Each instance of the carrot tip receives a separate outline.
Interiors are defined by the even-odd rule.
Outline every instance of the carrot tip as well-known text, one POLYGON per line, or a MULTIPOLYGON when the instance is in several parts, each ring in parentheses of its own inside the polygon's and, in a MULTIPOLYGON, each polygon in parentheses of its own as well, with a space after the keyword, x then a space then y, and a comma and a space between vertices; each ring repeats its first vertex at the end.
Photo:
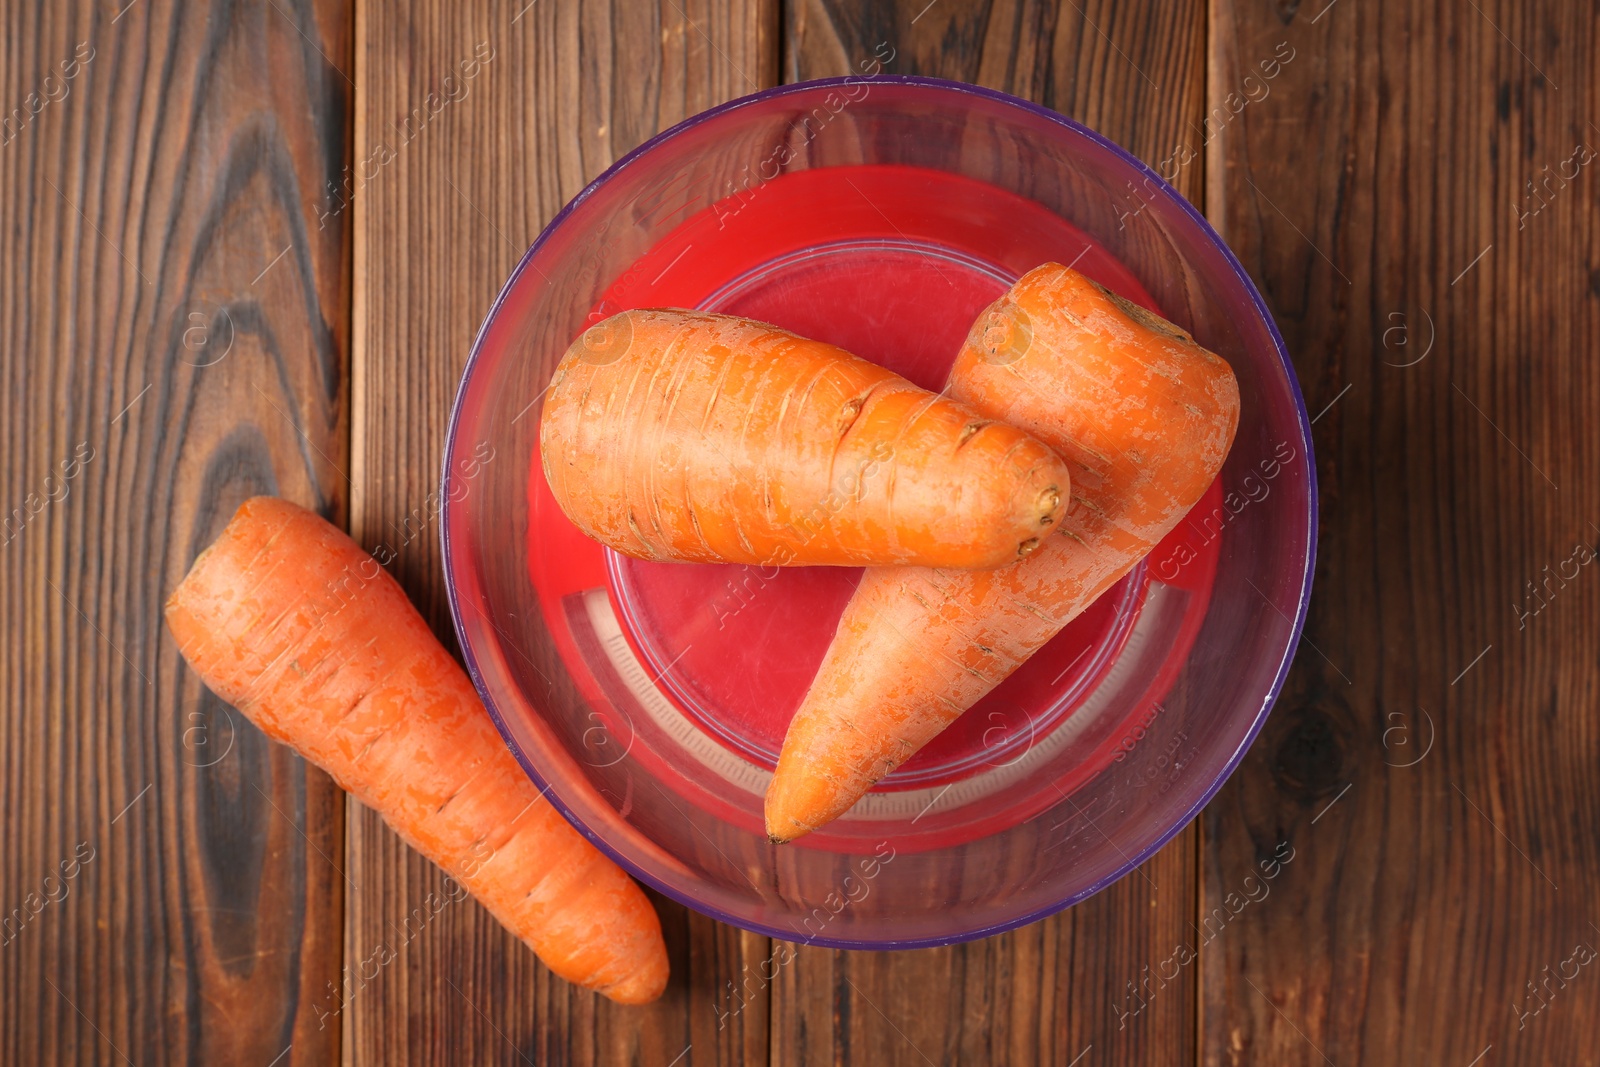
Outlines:
POLYGON ((625 1005, 641 1005, 650 1003, 658 999, 665 990, 668 976, 666 968, 663 966, 656 969, 650 969, 608 986, 596 990, 614 1002, 625 1005))

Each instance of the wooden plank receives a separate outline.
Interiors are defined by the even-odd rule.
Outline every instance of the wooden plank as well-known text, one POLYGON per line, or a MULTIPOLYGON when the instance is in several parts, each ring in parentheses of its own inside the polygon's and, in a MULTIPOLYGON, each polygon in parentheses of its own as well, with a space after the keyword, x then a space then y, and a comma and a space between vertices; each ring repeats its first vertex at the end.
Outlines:
MULTIPOLYGON (((780 959, 796 954, 777 979, 772 1013, 774 1063, 805 1065, 852 1061, 878 1064, 1083 1062, 1127 1064, 1186 1063, 1194 1057, 1196 973, 1192 967, 1138 1013, 1126 1011, 1127 987, 1188 939, 1196 902, 1197 855, 1194 832, 1185 832, 1132 875, 1062 915, 982 942, 942 949, 888 954, 854 953, 780 945, 780 959)), ((805 0, 789 7, 783 69, 787 81, 859 72, 863 61, 892 50, 886 73, 934 75, 975 82, 1033 99, 1092 126, 1156 166, 1203 117, 1205 16, 1203 4, 991 3, 916 0, 871 6, 805 0)), ((1177 172, 1178 189, 1197 203, 1204 187, 1200 159, 1177 172)))
POLYGON ((343 880, 337 868, 343 805, 333 784, 207 694, 182 663, 161 621, 162 600, 246 495, 278 492, 342 521, 345 499, 347 262, 346 231, 319 228, 312 207, 324 182, 345 160, 351 14, 342 2, 177 4, 143 0, 135 4, 7 5, 0 37, 0 342, 5 378, 0 499, 6 518, 0 554, 0 795, 0 1060, 10 1063, 302 1063, 336 1058, 338 1031, 318 1028, 311 995, 338 974, 343 880))
POLYGON ((1582 5, 1309 3, 1289 8, 1214 0, 1212 104, 1285 43, 1295 53, 1263 100, 1249 104, 1214 138, 1210 210, 1272 307, 1300 373, 1315 429, 1323 507, 1318 579, 1307 634, 1283 698, 1243 766, 1205 814, 1204 909, 1210 910, 1280 841, 1296 856, 1252 914, 1231 925, 1204 954, 1203 1061, 1208 1064, 1589 1064, 1600 1062, 1600 971, 1583 963, 1600 945, 1593 905, 1599 880, 1595 710, 1600 686, 1600 570, 1583 564, 1600 541, 1600 444, 1592 420, 1599 398, 1594 151, 1596 43, 1592 11, 1582 5))
MULTIPOLYGON (((503 281, 548 218, 615 159, 660 129, 727 99, 770 85, 777 76, 772 2, 663 0, 653 6, 473 1, 462 4, 365 4, 358 17, 356 157, 375 159, 350 200, 356 234, 352 527, 364 544, 395 547, 394 572, 441 635, 451 635, 431 507, 447 416, 472 337, 503 281), (426 122, 407 121, 417 108, 430 108, 426 122)), ((446 907, 413 934, 400 934, 407 916, 443 894, 442 878, 363 809, 350 808, 347 853, 352 878, 346 944, 350 960, 366 960, 388 945, 396 961, 375 971, 343 1008, 347 1061, 359 1063, 758 1063, 766 1058, 766 993, 747 979, 767 953, 767 943, 660 900, 675 976, 663 1001, 646 1009, 622 1009, 552 978, 529 952, 470 902, 446 907)))

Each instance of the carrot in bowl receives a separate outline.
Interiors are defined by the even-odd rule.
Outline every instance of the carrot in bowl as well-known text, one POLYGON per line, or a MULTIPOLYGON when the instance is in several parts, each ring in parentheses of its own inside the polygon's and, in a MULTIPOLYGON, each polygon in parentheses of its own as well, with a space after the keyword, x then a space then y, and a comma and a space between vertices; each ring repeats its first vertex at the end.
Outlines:
POLYGON ((791 565, 914 564, 966 568, 994 567, 1027 556, 1058 523, 1069 494, 1068 469, 1046 444, 835 347, 751 320, 677 309, 625 311, 580 334, 560 363, 548 389, 540 424, 540 449, 546 479, 560 508, 585 533, 621 553, 654 560, 791 565))
POLYGON ((624 1003, 645 1003, 660 995, 668 977, 668 963, 657 915, 639 887, 564 820, 527 777, 494 727, 464 671, 439 643, 395 581, 350 538, 316 515, 283 500, 260 496, 246 501, 166 602, 166 620, 184 658, 214 692, 243 712, 271 738, 288 744, 382 816, 401 838, 443 868, 562 977, 624 1003))
POLYGON ((836 818, 1009 674, 1143 558, 1188 512, 1219 473, 1236 431, 1240 395, 1230 367, 1180 329, 1057 264, 1045 264, 1027 273, 977 320, 949 376, 947 392, 986 416, 1022 427, 1052 445, 1072 468, 1073 500, 1058 529, 1030 558, 986 572, 906 567, 868 569, 848 604, 818 672, 790 725, 765 802, 767 831, 774 841, 790 841, 836 818))

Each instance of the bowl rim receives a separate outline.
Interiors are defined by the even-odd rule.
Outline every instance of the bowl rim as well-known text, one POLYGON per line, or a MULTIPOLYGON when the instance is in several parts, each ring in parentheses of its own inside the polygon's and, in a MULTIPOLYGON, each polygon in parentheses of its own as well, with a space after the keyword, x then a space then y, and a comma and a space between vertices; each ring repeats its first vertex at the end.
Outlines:
POLYGON ((1319 506, 1316 462, 1309 417, 1299 379, 1273 315, 1237 257, 1200 211, 1176 191, 1156 170, 1102 134, 1054 110, 1006 92, 952 80, 918 75, 876 74, 825 78, 771 87, 706 109, 649 138, 611 164, 551 218, 518 262, 490 306, 474 338, 450 412, 441 458, 440 488, 448 484, 464 402, 492 326, 539 251, 570 214, 601 187, 658 146, 695 127, 736 110, 786 96, 837 87, 886 84, 975 97, 1016 108, 1088 139, 1153 183, 1158 193, 1177 207, 1219 251, 1266 326, 1294 399, 1307 471, 1307 539, 1297 609, 1271 685, 1247 730, 1220 770, 1180 818, 1111 873, 1069 895, 1012 918, 950 934, 902 939, 867 939, 844 937, 796 937, 797 931, 747 917, 730 915, 643 870, 580 819, 530 762, 498 709, 485 683, 467 635, 452 562, 451 539, 453 500, 448 492, 441 492, 440 546, 450 614, 466 668, 492 721, 533 783, 575 829, 634 878, 691 909, 733 926, 794 943, 844 949, 893 950, 943 946, 981 939, 1039 921, 1089 898, 1134 871, 1190 825, 1236 770, 1280 696, 1300 643, 1308 612, 1317 551, 1319 506))

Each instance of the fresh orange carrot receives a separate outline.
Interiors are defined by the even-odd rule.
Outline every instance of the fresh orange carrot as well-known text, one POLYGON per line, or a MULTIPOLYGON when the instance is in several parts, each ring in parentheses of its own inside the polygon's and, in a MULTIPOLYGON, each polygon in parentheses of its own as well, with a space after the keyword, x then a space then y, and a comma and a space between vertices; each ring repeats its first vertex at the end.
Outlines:
POLYGON ((1217 475, 1233 439, 1240 407, 1237 384, 1227 364, 1170 323, 1109 293, 1079 273, 1048 263, 1025 275, 977 320, 952 370, 947 391, 986 416, 1025 428, 1053 446, 1071 466, 1074 494, 1060 530, 1027 559, 987 572, 877 567, 864 572, 816 677, 789 727, 766 799, 766 829, 775 842, 794 839, 834 819, 1000 682, 1146 555, 1195 504, 1217 475))
POLYGON ((556 369, 541 417, 540 446, 546 479, 560 507, 585 533, 620 552, 648 559, 776 565, 914 564, 956 567, 994 567, 1028 555, 1058 523, 1070 491, 1066 467, 1047 445, 837 348, 750 320, 676 309, 621 312, 579 336, 556 369))
POLYGON ((346 790, 379 813, 403 839, 445 870, 562 977, 624 1003, 647 1003, 663 992, 669 966, 657 916, 642 890, 563 819, 523 772, 491 722, 466 674, 440 644, 394 580, 351 539, 318 516, 283 500, 259 497, 246 501, 166 602, 166 620, 184 657, 210 688, 249 717, 271 738, 284 742, 327 772, 346 790))

